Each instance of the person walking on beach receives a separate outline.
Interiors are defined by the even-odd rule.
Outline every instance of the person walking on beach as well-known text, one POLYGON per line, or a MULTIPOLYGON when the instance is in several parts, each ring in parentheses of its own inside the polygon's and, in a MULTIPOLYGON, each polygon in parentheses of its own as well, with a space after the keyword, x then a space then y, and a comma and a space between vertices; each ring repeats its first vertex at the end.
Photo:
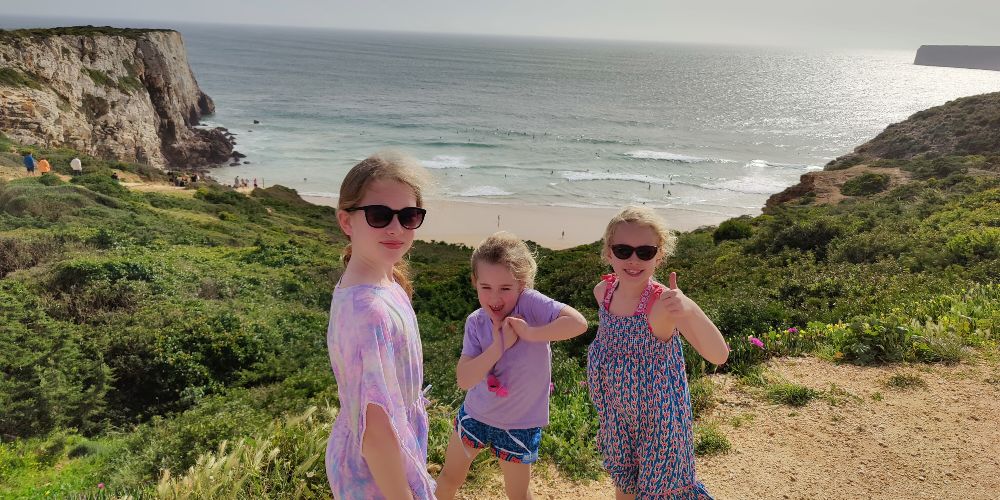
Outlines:
POLYGON ((34 175, 36 164, 35 160, 32 153, 29 152, 23 156, 23 163, 27 171, 28 175, 34 175))
POLYGON ((77 176, 82 174, 82 162, 78 157, 74 157, 70 163, 71 172, 73 176, 77 176))
POLYGON ((720 366, 728 359, 729 350, 719 330, 698 306, 677 287, 677 273, 670 273, 667 287, 655 281, 654 273, 676 246, 676 240, 653 210, 637 207, 626 207, 608 223, 604 236, 601 255, 615 273, 604 276, 593 290, 598 306, 599 328, 587 354, 587 386, 599 418, 598 445, 604 464, 617 488, 616 498, 661 497, 692 499, 710 499, 709 491, 696 479, 692 414, 681 336, 707 361, 720 366))
POLYGON ((405 257, 425 216, 422 194, 426 175, 414 160, 389 154, 374 155, 353 166, 341 183, 336 216, 339 225, 349 240, 342 257, 345 269, 333 292, 327 336, 328 351, 341 405, 328 441, 325 458, 326 473, 334 499, 392 498, 426 500, 433 499, 435 484, 427 471, 428 423, 422 365, 423 357, 416 316, 411 303, 411 289, 405 257))
POLYGON ((479 452, 487 449, 498 458, 508 498, 517 499, 531 498, 530 487, 531 464, 537 461, 543 428, 549 424, 549 402, 551 391, 551 342, 573 338, 586 332, 587 320, 575 309, 552 299, 533 289, 537 266, 532 253, 523 241, 508 232, 497 232, 480 243, 471 256, 472 280, 481 307, 467 317, 462 352, 456 370, 458 386, 468 391, 455 419, 436 493, 438 500, 451 500, 465 481, 470 467, 479 452))

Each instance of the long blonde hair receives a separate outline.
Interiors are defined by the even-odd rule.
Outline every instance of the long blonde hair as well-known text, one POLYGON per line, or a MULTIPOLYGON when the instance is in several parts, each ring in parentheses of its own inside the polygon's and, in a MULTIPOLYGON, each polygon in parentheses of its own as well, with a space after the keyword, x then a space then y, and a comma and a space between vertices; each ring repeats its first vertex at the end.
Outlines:
POLYGON ((523 241, 511 233, 504 231, 499 231, 484 239, 473 252, 470 261, 472 269, 472 280, 476 280, 476 267, 477 263, 500 264, 507 268, 518 282, 525 288, 533 288, 535 278, 537 271, 537 264, 531 251, 523 241))
POLYGON ((644 207, 632 206, 626 206, 608 222, 603 238, 601 257, 606 263, 610 263, 611 249, 610 251, 611 240, 618 226, 625 223, 631 223, 651 228, 657 237, 658 255, 660 259, 658 263, 662 264, 668 256, 672 255, 676 246, 676 236, 667 227, 663 219, 652 210, 644 207))
MULTIPOLYGON (((356 206, 364 196, 371 182, 377 180, 388 180, 405 184, 413 190, 417 207, 423 207, 423 191, 428 182, 426 173, 416 161, 409 157, 393 151, 383 151, 370 156, 354 166, 347 174, 341 184, 337 209, 344 210, 356 206)), ((404 259, 393 264, 393 279, 402 286, 408 295, 412 296, 413 290, 408 264, 404 259)), ((341 260, 346 268, 352 254, 352 247, 350 243, 343 250, 341 260)))

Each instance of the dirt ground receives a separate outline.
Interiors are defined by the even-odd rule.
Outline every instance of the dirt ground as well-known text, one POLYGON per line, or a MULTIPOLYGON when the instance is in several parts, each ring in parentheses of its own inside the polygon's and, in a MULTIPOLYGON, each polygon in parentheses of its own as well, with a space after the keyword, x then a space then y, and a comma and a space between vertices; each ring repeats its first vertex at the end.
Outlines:
MULTIPOLYGON (((994 499, 1000 497, 1000 372, 995 359, 955 365, 895 365, 883 367, 860 367, 833 364, 813 358, 791 358, 770 361, 766 372, 769 379, 790 381, 819 391, 823 394, 800 409, 769 402, 761 389, 748 386, 729 376, 713 376, 717 406, 703 421, 717 422, 733 448, 726 454, 699 458, 697 465, 700 478, 717 499, 859 499, 994 499), (896 374, 909 375, 914 382, 908 387, 894 387, 887 382, 896 374)), ((579 484, 560 477, 555 470, 537 470, 533 482, 533 496, 542 499, 613 499, 615 490, 608 479, 579 484)), ((499 475, 487 491, 461 491, 466 499, 504 498, 499 475)))

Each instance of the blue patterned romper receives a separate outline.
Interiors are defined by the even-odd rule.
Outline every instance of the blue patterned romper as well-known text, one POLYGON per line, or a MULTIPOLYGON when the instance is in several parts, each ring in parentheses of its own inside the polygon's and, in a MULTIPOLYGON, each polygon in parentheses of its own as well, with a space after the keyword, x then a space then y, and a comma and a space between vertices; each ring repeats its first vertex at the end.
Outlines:
POLYGON ((676 333, 669 342, 660 340, 653 335, 647 317, 648 309, 665 287, 650 280, 642 294, 635 312, 630 316, 616 316, 609 312, 612 296, 619 283, 615 275, 604 276, 607 285, 604 297, 599 309, 599 330, 588 350, 588 385, 591 397, 599 416, 600 426, 597 438, 599 448, 604 458, 604 465, 618 488, 639 498, 712 499, 702 484, 696 480, 691 406, 681 339, 676 333))

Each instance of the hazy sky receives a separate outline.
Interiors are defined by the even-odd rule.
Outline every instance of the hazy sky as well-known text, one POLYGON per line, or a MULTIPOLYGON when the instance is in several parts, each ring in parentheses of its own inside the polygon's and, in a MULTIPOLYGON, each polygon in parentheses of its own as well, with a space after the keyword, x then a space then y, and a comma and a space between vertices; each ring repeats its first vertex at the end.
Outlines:
POLYGON ((641 40, 706 43, 889 48, 915 48, 922 44, 1000 45, 1000 0, 682 0, 357 0, 77 0, 0 0, 0 21, 9 16, 51 16, 88 18, 93 24, 133 19, 156 21, 169 28, 171 22, 195 22, 282 25, 377 30, 641 40))

